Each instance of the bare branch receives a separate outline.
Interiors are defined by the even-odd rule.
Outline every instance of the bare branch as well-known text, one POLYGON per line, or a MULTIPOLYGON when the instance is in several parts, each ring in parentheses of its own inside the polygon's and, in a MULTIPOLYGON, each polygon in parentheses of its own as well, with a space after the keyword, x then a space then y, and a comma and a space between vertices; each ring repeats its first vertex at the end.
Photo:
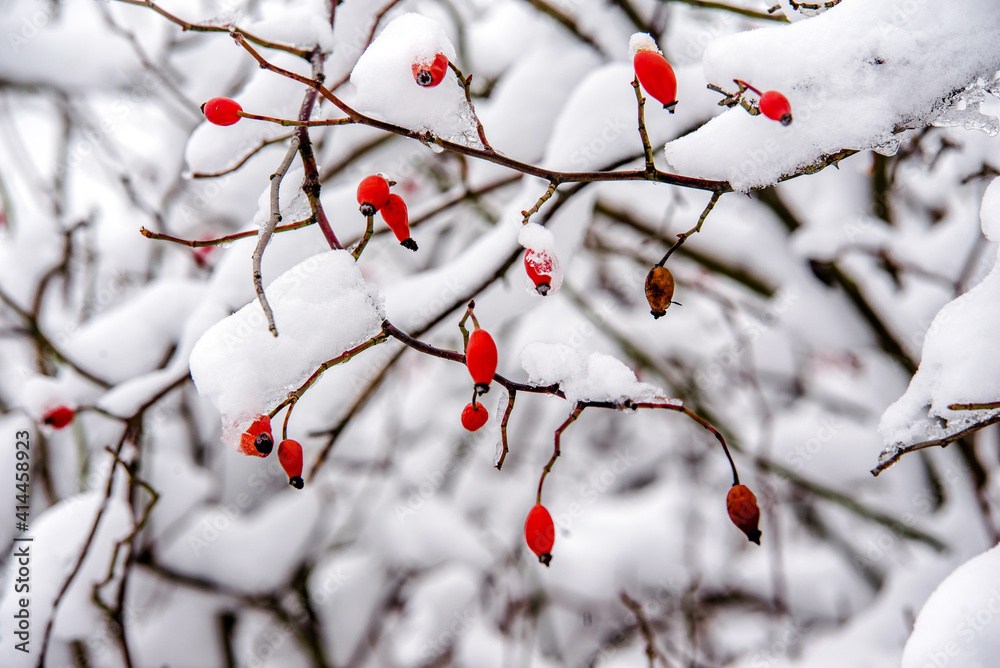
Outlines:
POLYGON ((298 136, 293 136, 286 154, 276 171, 271 175, 270 196, 270 217, 261 230, 258 239, 252 258, 253 264, 253 281, 255 290, 268 323, 269 330, 277 338, 278 333, 271 308, 266 298, 262 282, 261 264, 263 253, 274 231, 281 219, 280 208, 280 185, 294 158, 299 148, 298 136))

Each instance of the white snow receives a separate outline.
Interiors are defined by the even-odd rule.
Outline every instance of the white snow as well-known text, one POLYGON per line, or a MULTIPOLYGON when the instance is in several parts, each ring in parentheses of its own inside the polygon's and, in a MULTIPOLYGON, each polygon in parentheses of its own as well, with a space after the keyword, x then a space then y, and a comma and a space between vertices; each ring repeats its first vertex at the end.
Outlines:
POLYGON ((384 315, 381 297, 372 285, 364 281, 354 261, 346 251, 330 251, 305 260, 280 276, 264 288, 280 335, 273 338, 260 305, 256 299, 209 329, 195 345, 190 358, 191 375, 200 394, 210 399, 223 416, 223 441, 232 447, 238 447, 240 435, 254 418, 273 409, 325 362, 379 333, 384 315))
POLYGON ((1000 27, 1000 5, 990 0, 925 1, 892 0, 876 3, 846 0, 818 17, 788 25, 744 32, 717 40, 707 49, 704 62, 705 80, 735 92, 734 78, 746 81, 762 91, 779 90, 790 100, 794 122, 787 128, 762 116, 751 116, 739 106, 723 113, 694 132, 665 146, 665 156, 672 167, 680 173, 729 181, 738 192, 765 186, 843 149, 875 149, 890 155, 897 150, 901 128, 918 127, 941 111, 941 100, 981 77, 990 80, 1000 67, 1000 57, 993 46, 1000 27), (928 50, 927 44, 941 45, 928 50))
MULTIPOLYGON (((20 598, 27 597, 31 604, 31 647, 33 651, 40 643, 42 633, 52 613, 52 606, 59 591, 79 557, 103 497, 103 489, 66 498, 33 519, 30 532, 31 542, 13 543, 14 550, 26 548, 29 554, 26 566, 31 579, 28 595, 16 592, 11 580, 7 581, 0 607, 0 613, 8 620, 13 619, 20 598)), ((53 628, 53 637, 60 640, 81 639, 93 634, 102 624, 104 613, 93 602, 93 586, 106 578, 115 542, 124 538, 132 528, 131 515, 126 502, 114 496, 109 502, 86 557, 72 584, 62 599, 53 628)), ((117 578, 101 592, 106 598, 117 590, 120 582, 117 578)), ((10 624, 5 626, 4 645, 11 647, 10 624)), ((33 652, 30 661, 18 665, 35 665, 33 652)), ((10 652, 8 658, 20 655, 10 652)))
MULTIPOLYGON (((955 447, 909 455, 878 479, 868 473, 881 446, 878 419, 913 375, 881 345, 864 313, 824 270, 835 262, 912 359, 928 338, 917 380, 883 424, 899 440, 944 435, 994 413, 937 410, 951 401, 998 399, 995 342, 1000 186, 985 187, 1000 159, 995 92, 997 9, 989 0, 844 0, 827 12, 782 10, 795 24, 781 25, 710 7, 637 0, 638 28, 618 4, 597 0, 551 1, 587 39, 522 0, 408 0, 343 0, 331 35, 327 0, 162 0, 157 3, 184 20, 242 27, 270 39, 333 50, 322 67, 343 100, 396 122, 477 142, 453 72, 435 89, 414 84, 413 56, 444 52, 473 79, 473 98, 495 150, 531 164, 566 171, 643 168, 629 42, 662 47, 678 75, 677 113, 646 107, 651 142, 703 169, 751 187, 849 142, 899 153, 886 162, 865 151, 828 170, 781 183, 773 192, 724 196, 707 221, 669 260, 681 305, 654 321, 644 300, 643 279, 674 239, 696 222, 710 194, 641 180, 561 186, 526 228, 520 222, 549 184, 536 176, 463 200, 420 223, 417 254, 379 233, 357 263, 329 248, 316 225, 272 237, 261 267, 281 336, 267 333, 251 284, 252 237, 217 247, 207 266, 195 265, 190 248, 141 237, 139 225, 191 240, 254 231, 269 217, 269 180, 288 143, 273 143, 222 179, 190 176, 232 166, 261 141, 288 134, 291 128, 246 120, 225 129, 205 123, 197 104, 217 95, 235 97, 248 111, 294 118, 308 88, 257 66, 227 34, 186 31, 148 8, 129 4, 2 1, 0 79, 12 84, 0 101, 0 287, 20 309, 0 302, 0 431, 31 441, 31 527, 36 539, 32 639, 44 628, 44 604, 78 551, 98 497, 75 497, 111 469, 103 447, 121 437, 122 418, 144 411, 139 474, 161 497, 138 541, 162 565, 219 586, 179 582, 139 562, 130 571, 123 616, 136 666, 216 666, 228 661, 219 615, 237 616, 229 645, 235 665, 290 668, 317 662, 302 638, 261 603, 277 601, 297 627, 312 624, 292 584, 306 584, 327 664, 416 668, 452 646, 455 666, 645 666, 644 641, 618 597, 623 589, 643 604, 669 663, 781 668, 899 667, 914 614, 950 572, 995 542, 981 505, 996 519, 1000 485, 993 474, 980 495, 955 447), (507 427, 510 450, 502 471, 494 469, 507 397, 500 387, 480 399, 490 412, 489 426, 471 435, 458 422, 472 389, 463 366, 387 342, 327 371, 296 405, 288 435, 302 440, 309 469, 343 419, 351 417, 305 491, 293 490, 275 458, 242 457, 225 447, 252 416, 269 410, 325 361, 379 332, 382 294, 389 321, 435 347, 462 350, 457 322, 470 299, 500 348, 500 373, 518 382, 559 383, 569 399, 519 392, 507 427), (565 433, 542 499, 559 527, 552 568, 541 567, 524 543, 523 526, 559 428, 576 400, 678 402, 674 392, 730 438, 740 475, 762 504, 763 546, 751 545, 725 514, 730 468, 713 435, 677 411, 588 409, 565 433), (721 107, 705 80, 729 87, 734 75, 788 94, 796 117, 791 127, 721 107), (525 289, 524 247, 554 250, 566 274, 562 291, 543 299, 525 289), (34 424, 52 402, 91 407, 58 433, 34 424), (107 391, 84 379, 33 335, 33 322, 66 356, 114 383, 107 391), (948 546, 944 552, 904 535, 902 527, 926 532, 948 546), (890 180, 886 213, 872 206, 883 172, 890 180), (376 23, 383 34, 348 81, 376 23), (690 601, 699 617, 696 644, 685 630, 690 601), (893 134, 897 121, 929 129, 893 134)), ((323 182, 322 203, 341 241, 357 239, 365 226, 353 197, 359 178, 379 171, 394 176, 414 218, 516 172, 481 160, 437 152, 418 141, 352 125, 309 129, 323 182)), ((920 668, 953 668, 995 649, 994 576, 980 571, 929 603, 906 656, 920 668)), ((49 664, 72 665, 71 640, 84 642, 94 667, 121 663, 113 628, 90 600, 90 584, 106 573, 112 542, 102 531, 57 624, 49 664)), ((298 158, 280 188, 283 223, 309 216, 298 158)), ((1 475, 0 542, 14 536, 15 479, 1 475)), ((106 519, 117 538, 133 524, 118 488, 106 519)), ((997 433, 976 433, 976 453, 989 472, 996 467, 997 433)), ((273 63, 309 75, 305 60, 261 46, 273 63)), ((14 562, 8 550, 0 570, 6 617, 14 562)), ((779 0, 726 0, 729 5, 763 12, 779 0)), ((14 471, 18 449, 0 452, 0 471, 14 471)), ((0 623, 0 664, 8 655, 8 625, 0 623)), ((314 118, 342 115, 320 100, 314 118)))
POLYGON ((621 404, 626 401, 676 403, 676 401, 666 398, 664 391, 650 384, 639 382, 633 371, 617 359, 602 353, 591 353, 586 359, 580 351, 564 344, 533 343, 522 349, 521 364, 527 374, 531 383, 544 386, 558 383, 570 403, 574 405, 581 401, 609 401, 621 404))
POLYGON ((551 231, 535 222, 530 222, 522 226, 518 236, 518 243, 525 248, 537 251, 554 251, 555 240, 551 231))
MULTIPOLYGON (((998 409, 978 410, 953 410, 948 407, 953 404, 1000 402, 1000 352, 996 345, 996 332, 1000 330, 1000 311, 995 307, 1000 301, 1000 262, 996 262, 989 273, 978 285, 943 307, 934 318, 926 332, 920 366, 903 395, 884 412, 879 428, 886 445, 883 457, 891 456, 899 447, 946 436, 960 431, 998 413, 998 409)), ((996 235, 998 214, 996 209, 1000 180, 995 179, 988 189, 982 205, 982 224, 984 235, 996 235)))
POLYGON ((326 0, 293 0, 280 6, 264 4, 261 8, 262 18, 251 22, 241 23, 240 27, 260 38, 280 43, 289 44, 308 50, 317 46, 324 51, 331 52, 335 46, 330 20, 330 3, 326 0))
POLYGON ((309 554, 310 542, 323 508, 322 492, 313 484, 297 491, 286 485, 287 491, 274 497, 271 502, 258 512, 250 512, 240 496, 232 503, 206 506, 190 514, 179 536, 162 555, 164 563, 182 572, 220 582, 246 592, 266 591, 282 585, 288 573, 309 554))
POLYGON ((984 193, 980 209, 981 225, 984 236, 993 241, 1000 241, 1000 178, 994 178, 984 193))
POLYGON ((957 668, 990 668, 995 665, 1000 652, 1000 545, 994 547, 966 562, 949 575, 929 597, 920 612, 903 653, 901 668, 924 668, 928 665, 957 668))
POLYGON ((455 49, 441 25, 431 19, 412 12, 398 17, 387 25, 360 57, 351 75, 351 81, 357 90, 354 106, 359 111, 410 129, 428 131, 447 139, 478 145, 478 134, 463 89, 450 69, 441 83, 433 87, 422 87, 415 82, 412 70, 412 64, 433 61, 436 54, 442 53, 454 63, 456 59, 455 49))
POLYGON ((77 404, 72 392, 67 386, 67 383, 58 379, 37 375, 33 375, 25 380, 20 389, 21 404, 31 418, 40 423, 45 414, 54 409, 63 406, 75 409, 77 404))
POLYGON ((647 33, 640 32, 632 35, 629 41, 629 55, 634 56, 640 51, 652 51, 658 53, 662 53, 658 47, 654 39, 647 33))
POLYGON ((118 383, 155 369, 179 338, 189 312, 204 296, 205 286, 201 282, 182 280, 162 280, 151 283, 144 290, 113 309, 103 312, 81 327, 74 327, 67 336, 65 351, 86 369, 101 369, 102 377, 112 383, 118 383))

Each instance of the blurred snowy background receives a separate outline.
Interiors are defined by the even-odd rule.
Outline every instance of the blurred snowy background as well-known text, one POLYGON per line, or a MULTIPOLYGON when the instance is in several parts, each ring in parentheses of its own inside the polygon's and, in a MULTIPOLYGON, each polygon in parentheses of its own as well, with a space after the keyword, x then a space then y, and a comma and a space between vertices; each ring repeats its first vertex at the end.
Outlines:
MULTIPOLYGON (((1000 275, 994 270, 1000 219, 1000 141, 997 135, 1000 6, 993 0, 845 0, 841 2, 609 0, 167 0, 2 0, 0 18, 0 666, 47 666, 432 668, 689 666, 905 668, 996 667, 1000 644, 1000 534, 1000 441, 990 424, 1000 419, 1000 275), (533 219, 550 229, 565 276, 560 292, 542 299, 530 290, 516 241, 522 215, 546 189, 546 181, 364 126, 310 129, 327 217, 345 246, 361 238, 354 188, 368 174, 384 172, 407 202, 418 253, 401 248, 382 223, 355 268, 333 259, 316 224, 274 236, 263 258, 264 285, 281 276, 280 351, 253 317, 199 346, 197 389, 190 379, 191 352, 208 328, 254 300, 250 258, 255 238, 200 249, 144 238, 140 228, 195 241, 255 230, 268 216, 269 177, 287 150, 291 128, 247 120, 226 128, 207 124, 198 107, 210 97, 231 96, 253 113, 296 119, 308 88, 259 67, 227 34, 231 26, 293 50, 258 48, 270 62, 307 76, 318 70, 343 100, 379 118, 477 147, 474 121, 453 75, 434 90, 412 86, 409 57, 423 48, 444 48, 471 81, 472 100, 494 149, 514 159, 562 171, 643 168, 627 42, 634 32, 651 33, 678 73, 677 113, 646 105, 646 120, 659 169, 733 184, 697 233, 670 258, 679 305, 654 321, 642 293, 646 272, 700 215, 711 193, 659 183, 564 184, 533 219), (531 369, 607 354, 720 428, 762 509, 762 546, 750 544, 725 515, 730 469, 712 434, 676 412, 587 410, 566 432, 544 496, 558 528, 551 567, 544 568, 524 545, 523 526, 557 429, 574 407, 559 397, 517 393, 504 468, 495 469, 506 397, 499 385, 481 399, 492 417, 471 435, 458 421, 471 385, 463 367, 386 342, 325 373, 296 406, 287 429, 305 448, 307 485, 293 490, 274 458, 244 457, 230 446, 244 416, 269 409, 321 363, 377 332, 381 317, 434 346, 462 350, 458 320, 473 297, 478 318, 499 343, 499 373, 525 383, 531 369), (15 650, 16 437, 30 432, 31 653, 15 650), (787 94, 796 120, 789 127, 716 104, 735 78, 787 94), (60 404, 78 411, 62 431, 40 424, 43 413, 60 404), (385 26, 409 12, 387 39, 367 47, 385 26)), ((310 217, 297 159, 281 184, 281 212, 286 224, 310 217)), ((343 116, 321 99, 312 118, 343 116)))

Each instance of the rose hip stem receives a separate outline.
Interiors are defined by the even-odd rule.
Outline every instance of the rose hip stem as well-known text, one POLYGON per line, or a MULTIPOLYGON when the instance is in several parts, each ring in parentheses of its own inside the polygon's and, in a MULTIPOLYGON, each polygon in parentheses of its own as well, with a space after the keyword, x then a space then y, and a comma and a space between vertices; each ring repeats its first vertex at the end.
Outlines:
POLYGON ((732 80, 739 86, 744 89, 748 89, 754 92, 759 96, 764 94, 760 90, 748 83, 742 80, 738 79, 732 80))

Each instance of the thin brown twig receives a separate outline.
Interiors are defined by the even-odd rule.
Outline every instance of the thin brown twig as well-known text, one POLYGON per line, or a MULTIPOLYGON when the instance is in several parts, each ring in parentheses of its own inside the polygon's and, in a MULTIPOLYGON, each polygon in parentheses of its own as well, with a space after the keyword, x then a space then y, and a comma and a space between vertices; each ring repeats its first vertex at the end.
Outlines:
MULTIPOLYGON (((390 0, 380 11, 376 13, 370 30, 365 41, 358 45, 358 54, 363 53, 374 40, 375 34, 381 21, 387 13, 403 0, 390 0)), ((330 90, 336 90, 348 82, 350 78, 350 70, 344 77, 330 86, 330 90)))
MULTIPOLYGON (((242 239, 260 235, 260 229, 251 230, 215 238, 202 240, 195 240, 185 239, 151 231, 142 226, 139 233, 149 239, 166 241, 192 248, 207 247, 227 244, 242 239)), ((278 233, 304 228, 315 223, 315 218, 310 217, 297 222, 276 226, 273 232, 278 233)))
POLYGON ((527 2, 541 12, 551 17, 575 35, 580 40, 600 53, 604 55, 604 51, 596 39, 583 31, 578 24, 574 17, 567 14, 543 0, 527 0, 527 2))
POLYGON ((1000 412, 985 420, 974 424, 962 430, 937 438, 902 447, 898 447, 891 455, 880 457, 878 464, 871 471, 872 475, 877 477, 882 472, 900 460, 906 454, 933 447, 944 447, 964 437, 1000 421, 1000 412))
POLYGON ((538 212, 542 205, 551 198, 556 191, 558 184, 555 182, 550 182, 550 184, 546 191, 541 195, 534 205, 529 209, 521 211, 523 218, 522 223, 526 225, 529 221, 531 216, 538 212))
POLYGON ((723 194, 721 191, 715 191, 699 218, 698 222, 694 227, 687 231, 678 235, 678 240, 668 249, 663 257, 658 264, 658 266, 663 266, 672 253, 676 250, 692 235, 700 231, 707 217, 723 194))
POLYGON ((302 49, 289 45, 262 39, 236 26, 228 25, 215 25, 197 24, 186 21, 167 11, 151 0, 116 0, 124 4, 147 7, 165 18, 181 27, 183 31, 200 32, 213 32, 236 33, 259 46, 276 50, 284 51, 309 61, 311 50, 302 49))
POLYGON ((539 481, 536 498, 536 504, 542 505, 542 497, 543 485, 555 462, 561 453, 561 435, 581 414, 587 406, 581 402, 576 404, 573 410, 567 418, 556 430, 554 434, 554 448, 553 453, 543 470, 539 481))
POLYGON ((597 172, 564 172, 548 169, 511 159, 499 153, 479 149, 443 139, 434 135, 405 128, 361 114, 338 98, 318 80, 309 78, 272 64, 264 58, 237 33, 232 37, 255 59, 260 67, 291 79, 315 89, 356 123, 379 129, 394 134, 418 140, 426 144, 433 144, 452 152, 478 158, 525 174, 542 178, 557 184, 644 180, 665 183, 707 191, 729 192, 733 189, 728 182, 697 178, 663 172, 659 170, 650 173, 645 170, 597 172))
POLYGON ((475 328, 479 329, 479 324, 474 312, 475 304, 475 300, 470 300, 463 315, 458 324, 458 327, 462 335, 463 341, 463 351, 467 351, 470 334, 466 326, 467 320, 471 318, 475 328))
POLYGON ((509 390, 507 405, 500 425, 501 429, 502 450, 499 458, 494 467, 499 471, 501 470, 506 457, 509 451, 508 438, 508 426, 511 414, 513 409, 516 396, 516 390, 509 390))
POLYGON ((357 261, 360 257, 373 233, 374 227, 374 216, 372 215, 367 217, 367 223, 365 232, 361 239, 352 253, 352 257, 357 261))
POLYGON ((472 75, 464 76, 461 70, 453 63, 449 61, 448 65, 454 72, 464 90, 466 100, 473 117, 476 123, 478 136, 485 150, 489 152, 494 152, 486 136, 484 127, 476 111, 472 98, 471 89, 472 75))
MULTIPOLYGON (((331 249, 338 250, 343 248, 332 229, 326 215, 320 198, 321 184, 308 127, 300 127, 295 131, 299 142, 299 153, 302 161, 304 176, 301 188, 307 198, 313 215, 331 249)), ((319 90, 313 87, 304 98, 299 111, 299 121, 308 121, 315 105, 319 90)), ((311 57, 313 80, 322 82, 324 77, 322 70, 324 55, 316 48, 311 57)), ((248 46, 245 42, 238 40, 243 46, 248 46)))
POLYGON ((270 116, 255 114, 239 110, 238 115, 243 118, 268 122, 283 126, 294 127, 317 127, 336 126, 354 124, 355 120, 348 118, 310 120, 298 120, 286 119, 270 116))
POLYGON ((133 542, 146 525, 153 509, 161 497, 150 484, 133 474, 134 465, 124 461, 110 448, 106 447, 105 451, 112 455, 116 465, 121 465, 129 477, 130 485, 141 487, 151 495, 151 499, 128 535, 115 542, 105 580, 92 584, 92 599, 97 606, 102 609, 111 621, 118 626, 119 636, 122 652, 127 668, 133 665, 126 635, 126 629, 121 617, 123 609, 124 591, 126 584, 125 578, 129 570, 134 553, 133 542), (113 581, 119 554, 124 547, 129 547, 129 556, 124 567, 123 579, 114 608, 105 604, 100 595, 101 590, 113 581))
MULTIPOLYGON (((301 386, 291 393, 268 414, 270 418, 275 417, 279 411, 287 405, 289 409, 289 414, 297 402, 310 387, 316 383, 325 371, 332 367, 348 361, 358 354, 374 346, 384 342, 388 339, 388 334, 379 334, 348 350, 336 357, 322 364, 306 379, 301 386)), ((286 415, 285 421, 287 425, 288 416, 286 415)))
POLYGON ((38 343, 42 350, 46 350, 57 360, 66 364, 84 378, 106 389, 113 387, 110 382, 85 369, 62 352, 42 331, 35 317, 19 306, 4 290, 0 287, 0 300, 7 304, 14 312, 24 320, 32 336, 38 343))
POLYGON ((286 154, 276 170, 270 177, 270 215, 268 220, 262 228, 252 257, 253 269, 253 282, 257 296, 268 323, 268 327, 273 336, 278 337, 278 332, 272 311, 266 297, 263 285, 261 265, 263 253, 274 231, 281 219, 280 208, 280 185, 291 164, 299 148, 298 136, 294 136, 291 140, 286 154))
POLYGON ((689 5, 697 8, 714 9, 728 12, 760 20, 788 23, 788 19, 782 15, 777 15, 741 7, 734 6, 719 2, 703 0, 662 0, 660 1, 676 2, 689 5))
POLYGON ((655 634, 649 621, 645 615, 642 606, 639 602, 632 598, 623 590, 620 594, 620 599, 625 606, 629 609, 636 618, 636 622, 641 633, 646 642, 646 648, 645 652, 649 663, 649 668, 654 668, 657 657, 666 664, 666 660, 660 653, 656 647, 655 634))
POLYGON ((652 149, 647 130, 644 114, 645 99, 641 91, 639 82, 637 77, 634 77, 632 84, 637 99, 638 113, 638 130, 643 147, 646 170, 651 173, 656 171, 652 149))
POLYGON ((992 402, 978 403, 955 403, 948 406, 949 410, 987 410, 1000 409, 1000 401, 990 401, 992 402))
POLYGON ((193 172, 190 177, 194 179, 213 178, 221 177, 234 172, 238 170, 265 147, 275 144, 284 142, 292 137, 294 133, 290 133, 270 139, 263 140, 256 147, 252 149, 230 167, 216 172, 193 172))
POLYGON ((737 468, 731 454, 727 443, 724 437, 716 427, 696 413, 681 404, 669 403, 638 403, 633 406, 638 409, 646 408, 671 410, 685 414, 701 426, 711 432, 720 443, 730 465, 733 476, 733 486, 740 484, 737 468))
POLYGON ((308 474, 307 482, 311 483, 319 470, 326 461, 339 437, 356 414, 361 410, 374 394, 386 377, 393 364, 401 357, 406 348, 401 346, 389 359, 345 412, 338 423, 331 429, 320 432, 311 432, 310 436, 328 435, 329 439, 326 444, 317 456, 308 474))
MULTIPOLYGON (((46 656, 55 620, 66 593, 79 572, 86 557, 111 499, 116 467, 112 466, 109 473, 103 496, 99 505, 88 534, 84 541, 79 555, 53 601, 49 617, 41 641, 39 655, 35 668, 44 668, 46 656)), ((125 444, 131 441, 138 429, 135 421, 130 421, 128 425, 123 429, 121 437, 112 453, 115 459, 119 459, 125 444)))

